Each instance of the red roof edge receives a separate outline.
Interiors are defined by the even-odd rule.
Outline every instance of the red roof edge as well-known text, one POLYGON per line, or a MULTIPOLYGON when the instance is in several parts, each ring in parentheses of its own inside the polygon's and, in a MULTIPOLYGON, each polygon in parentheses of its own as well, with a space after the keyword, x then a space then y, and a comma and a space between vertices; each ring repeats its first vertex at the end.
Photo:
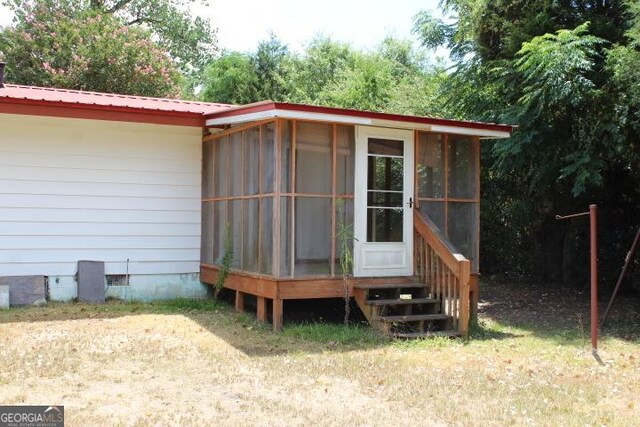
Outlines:
POLYGON ((141 123, 174 125, 196 127, 205 127, 204 116, 200 113, 155 110, 118 106, 62 102, 58 101, 32 100, 0 97, 0 113, 72 118, 103 120, 141 123))
POLYGON ((285 103, 269 101, 260 102, 232 108, 221 112, 217 112, 206 114, 206 119, 220 118, 229 117, 272 110, 281 110, 296 111, 325 114, 330 114, 355 117, 423 124, 449 126, 506 132, 510 133, 517 127, 513 125, 446 119, 404 115, 330 107, 326 107, 301 104, 285 103))

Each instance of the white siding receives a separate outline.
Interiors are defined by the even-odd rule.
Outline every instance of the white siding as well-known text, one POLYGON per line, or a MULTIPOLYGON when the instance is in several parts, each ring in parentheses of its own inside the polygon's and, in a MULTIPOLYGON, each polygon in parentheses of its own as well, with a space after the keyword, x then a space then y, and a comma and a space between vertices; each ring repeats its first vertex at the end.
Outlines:
POLYGON ((107 274, 123 274, 126 269, 126 259, 130 260, 129 273, 143 275, 198 273, 200 252, 201 129, 186 127, 0 114, 0 276, 15 275, 75 275, 78 260, 104 260, 107 274))

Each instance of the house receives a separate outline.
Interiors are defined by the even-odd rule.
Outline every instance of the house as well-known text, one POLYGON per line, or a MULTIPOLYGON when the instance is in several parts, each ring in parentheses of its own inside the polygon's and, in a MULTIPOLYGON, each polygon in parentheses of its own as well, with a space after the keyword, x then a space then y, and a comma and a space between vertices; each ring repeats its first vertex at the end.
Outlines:
POLYGON ((144 300, 182 296, 203 297, 216 279, 226 247, 232 247, 231 272, 224 285, 236 292, 236 308, 243 311, 245 298, 256 298, 258 318, 281 328, 284 301, 294 299, 343 297, 344 283, 339 260, 344 243, 353 244, 353 276, 347 288, 373 324, 388 331, 403 323, 415 327, 418 333, 428 333, 436 322, 445 322, 443 328, 464 334, 477 301, 479 214, 479 143, 484 138, 509 138, 512 126, 380 113, 266 101, 240 106, 119 95, 5 84, 0 91, 0 276, 46 275, 51 299, 68 300, 77 296, 76 272, 78 260, 104 260, 107 284, 109 296, 144 300), (340 239, 352 229, 353 239, 340 239))

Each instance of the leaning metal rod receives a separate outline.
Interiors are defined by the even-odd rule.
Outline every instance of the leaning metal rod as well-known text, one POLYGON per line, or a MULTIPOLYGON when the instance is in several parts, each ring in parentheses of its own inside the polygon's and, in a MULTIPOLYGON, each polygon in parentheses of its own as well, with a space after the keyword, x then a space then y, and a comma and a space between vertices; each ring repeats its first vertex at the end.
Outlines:
POLYGON ((637 250, 638 244, 640 240, 640 228, 639 228, 632 245, 630 250, 627 254, 624 265, 611 297, 611 298, 605 311, 600 326, 603 327, 604 325, 615 298, 618 292, 624 278, 637 250))
POLYGON ((590 215, 590 267, 591 289, 591 337, 592 351, 595 355, 597 352, 597 348, 598 332, 597 328, 598 318, 597 283, 597 205, 593 204, 589 206, 589 211, 565 216, 556 215, 555 218, 560 220, 590 215))

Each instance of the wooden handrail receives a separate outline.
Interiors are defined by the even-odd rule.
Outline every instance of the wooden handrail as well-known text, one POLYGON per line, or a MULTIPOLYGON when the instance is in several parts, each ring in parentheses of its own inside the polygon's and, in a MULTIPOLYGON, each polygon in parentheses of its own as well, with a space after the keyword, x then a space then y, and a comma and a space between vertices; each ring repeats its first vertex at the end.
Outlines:
POLYGON ((414 210, 414 228, 416 233, 415 256, 416 273, 429 288, 432 297, 440 300, 442 312, 449 315, 453 318, 454 327, 464 336, 468 336, 470 304, 469 293, 471 262, 461 254, 454 251, 451 245, 440 236, 417 210, 414 210))
POLYGON ((427 244, 433 248, 447 265, 450 269, 456 271, 459 276, 460 272, 461 261, 468 261, 464 255, 458 253, 454 253, 449 247, 447 243, 443 241, 442 237, 433 230, 418 211, 414 209, 414 227, 419 234, 425 239, 427 244))

